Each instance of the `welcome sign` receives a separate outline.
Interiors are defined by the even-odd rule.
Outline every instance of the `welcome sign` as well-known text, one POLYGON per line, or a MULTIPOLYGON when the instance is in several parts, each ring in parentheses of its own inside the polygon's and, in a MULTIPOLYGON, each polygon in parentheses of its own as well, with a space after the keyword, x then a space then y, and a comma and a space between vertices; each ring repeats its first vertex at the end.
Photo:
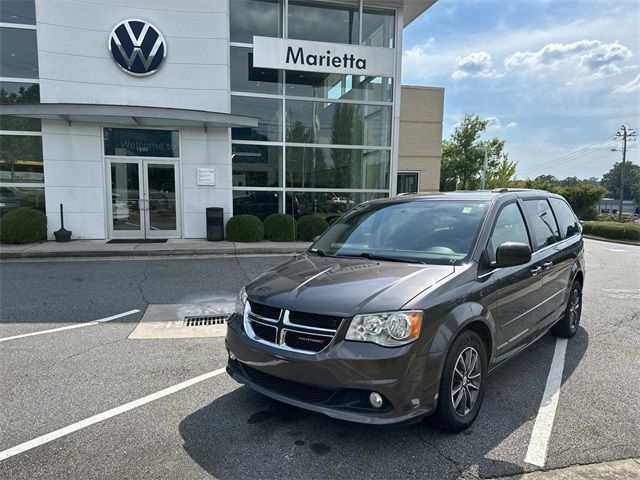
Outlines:
POLYGON ((374 76, 394 77, 395 71, 395 49, 352 45, 327 43, 297 40, 255 36, 253 40, 254 50, 253 61, 255 67, 290 70, 374 76))

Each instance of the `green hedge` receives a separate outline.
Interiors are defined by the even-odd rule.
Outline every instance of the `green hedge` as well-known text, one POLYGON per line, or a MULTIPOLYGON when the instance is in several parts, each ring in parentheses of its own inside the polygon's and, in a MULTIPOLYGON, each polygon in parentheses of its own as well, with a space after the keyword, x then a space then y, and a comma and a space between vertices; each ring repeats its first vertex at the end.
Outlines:
POLYGON ((2 216, 0 220, 0 243, 7 244, 24 244, 33 243, 46 240, 46 215, 41 211, 26 207, 22 207, 9 212, 2 216))
POLYGON ((228 241, 239 242, 258 242, 264 240, 264 228, 262 222, 258 217, 251 215, 235 215, 227 222, 226 229, 226 238, 228 241))
POLYGON ((583 223, 583 233, 586 234, 605 238, 625 240, 636 241, 640 241, 640 225, 636 224, 599 221, 589 221, 583 223))
POLYGON ((306 215, 298 219, 298 239, 305 241, 312 241, 313 238, 323 233, 328 227, 327 221, 322 217, 318 215, 306 215))
POLYGON ((267 240, 286 242, 290 242, 295 239, 296 223, 295 219, 290 215, 280 213, 269 215, 264 222, 264 233, 267 240))

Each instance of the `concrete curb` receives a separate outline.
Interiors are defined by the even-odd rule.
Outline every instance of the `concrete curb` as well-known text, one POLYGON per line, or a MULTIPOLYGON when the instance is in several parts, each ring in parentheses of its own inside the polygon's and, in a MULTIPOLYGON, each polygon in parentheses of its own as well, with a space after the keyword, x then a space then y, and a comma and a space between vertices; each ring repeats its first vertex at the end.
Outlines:
MULTIPOLYGON (((126 250, 118 249, 111 250, 107 249, 49 250, 0 251, 0 260, 77 258, 99 258, 122 257, 156 257, 179 256, 193 256, 191 257, 218 255, 223 256, 238 256, 267 254, 280 255, 293 255, 293 246, 253 245, 236 247, 229 246, 214 248, 165 248, 143 249, 130 249, 126 250)), ((309 245, 306 241, 296 244, 295 252, 299 254, 305 251, 309 245)))

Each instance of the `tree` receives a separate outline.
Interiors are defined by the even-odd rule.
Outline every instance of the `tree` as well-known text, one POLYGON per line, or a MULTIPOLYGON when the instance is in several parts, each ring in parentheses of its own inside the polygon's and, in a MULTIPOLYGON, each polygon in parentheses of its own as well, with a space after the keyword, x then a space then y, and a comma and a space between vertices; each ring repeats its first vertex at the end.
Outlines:
MULTIPOLYGON (((636 203, 640 203, 640 166, 630 162, 625 162, 625 175, 624 198, 629 200, 633 199, 636 203)), ((607 189, 609 196, 615 199, 619 199, 622 163, 615 163, 613 167, 608 173, 604 174, 601 183, 602 186, 607 189)))
POLYGON ((486 129, 488 121, 479 119, 476 115, 466 114, 462 120, 455 128, 450 140, 444 140, 442 146, 441 182, 440 187, 441 191, 462 190, 473 190, 481 187, 481 175, 485 152, 489 153, 486 177, 486 188, 506 187, 515 174, 516 163, 509 160, 508 155, 504 150, 505 141, 497 138, 481 141, 480 138, 486 129))

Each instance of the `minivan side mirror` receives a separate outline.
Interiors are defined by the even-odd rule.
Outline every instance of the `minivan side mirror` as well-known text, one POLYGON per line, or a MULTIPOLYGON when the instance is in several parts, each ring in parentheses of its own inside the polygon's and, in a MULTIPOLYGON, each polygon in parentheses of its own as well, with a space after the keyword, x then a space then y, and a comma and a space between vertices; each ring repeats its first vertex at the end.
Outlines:
POLYGON ((530 246, 526 244, 517 242, 504 242, 497 247, 494 267, 505 267, 521 265, 530 262, 532 253, 530 246))

